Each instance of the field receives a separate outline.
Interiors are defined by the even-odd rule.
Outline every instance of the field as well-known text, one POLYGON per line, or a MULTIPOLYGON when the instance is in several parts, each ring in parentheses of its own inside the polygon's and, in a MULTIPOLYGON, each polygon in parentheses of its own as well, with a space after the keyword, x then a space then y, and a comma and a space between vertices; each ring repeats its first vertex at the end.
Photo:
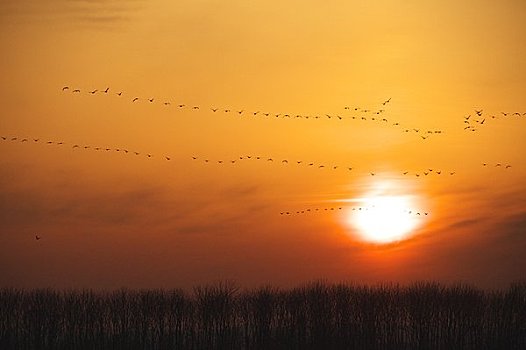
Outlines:
POLYGON ((419 283, 408 286, 390 285, 366 286, 316 282, 288 290, 266 287, 243 291, 228 282, 194 288, 193 293, 186 293, 181 290, 122 290, 107 292, 84 290, 57 291, 48 289, 22 290, 5 288, 0 290, 0 349, 7 349, 234 349, 496 349, 526 349, 526 284, 514 284, 506 290, 489 292, 464 285, 442 285, 435 283, 419 283))

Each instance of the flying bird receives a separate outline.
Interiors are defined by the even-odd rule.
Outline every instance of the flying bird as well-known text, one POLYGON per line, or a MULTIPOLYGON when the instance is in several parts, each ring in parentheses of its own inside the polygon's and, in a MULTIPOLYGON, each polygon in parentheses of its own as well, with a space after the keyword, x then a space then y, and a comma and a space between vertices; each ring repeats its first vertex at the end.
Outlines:
POLYGON ((150 103, 153 103, 154 102, 154 98, 149 98, 151 99, 148 99, 150 103))
POLYGON ((131 101, 134 102, 138 100, 140 99, 137 97, 136 97, 131 101))
POLYGON ((81 92, 80 89, 77 89, 73 90, 73 93, 80 93, 81 92))
POLYGON ((62 91, 65 91, 69 89, 69 87, 68 86, 64 86, 62 89, 62 91))
POLYGON ((117 96, 121 96, 122 95, 122 91, 115 94, 119 95, 117 96))
POLYGON ((391 98, 388 99, 382 103, 384 106, 388 103, 390 102, 391 98))
POLYGON ((94 90, 89 92, 89 93, 94 94, 99 90, 96 89, 94 90))
POLYGON ((40 240, 42 237, 41 236, 35 235, 35 240, 40 240))
POLYGON ((102 92, 107 93, 108 93, 109 89, 109 87, 108 87, 102 92))

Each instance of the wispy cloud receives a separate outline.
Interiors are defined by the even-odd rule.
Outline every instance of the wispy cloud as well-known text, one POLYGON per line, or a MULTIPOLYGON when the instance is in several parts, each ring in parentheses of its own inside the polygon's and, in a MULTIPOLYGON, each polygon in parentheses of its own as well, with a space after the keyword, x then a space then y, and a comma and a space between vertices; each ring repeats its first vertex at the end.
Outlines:
POLYGON ((24 1, 10 0, 5 0, 0 3, 0 17, 6 19, 10 19, 17 22, 21 20, 28 21, 52 21, 61 20, 71 25, 90 25, 94 28, 108 28, 112 26, 116 26, 131 20, 136 13, 140 10, 145 3, 143 0, 60 0, 56 1, 44 0, 28 0, 24 1))

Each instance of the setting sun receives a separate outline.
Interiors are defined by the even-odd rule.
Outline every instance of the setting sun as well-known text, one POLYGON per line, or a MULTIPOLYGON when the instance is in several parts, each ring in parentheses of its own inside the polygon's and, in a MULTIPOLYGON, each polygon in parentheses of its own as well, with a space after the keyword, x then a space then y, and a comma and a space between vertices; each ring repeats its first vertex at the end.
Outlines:
POLYGON ((352 225, 358 229, 363 240, 376 243, 389 243, 402 240, 408 237, 411 233, 419 224, 421 219, 410 208, 414 206, 410 196, 380 196, 367 197, 363 199, 364 206, 354 211, 351 220, 352 225))

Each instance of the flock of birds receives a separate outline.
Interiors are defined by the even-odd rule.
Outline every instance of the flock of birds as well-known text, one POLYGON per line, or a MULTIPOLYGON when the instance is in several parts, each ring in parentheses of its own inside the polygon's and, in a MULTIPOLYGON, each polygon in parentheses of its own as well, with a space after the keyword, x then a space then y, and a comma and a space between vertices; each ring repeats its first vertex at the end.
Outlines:
MULTIPOLYGON (((391 103, 391 97, 382 102, 380 108, 373 109, 354 106, 344 106, 344 112, 350 115, 333 114, 313 115, 282 113, 275 113, 218 107, 204 107, 197 105, 190 105, 183 103, 174 103, 173 105, 176 109, 198 111, 207 109, 213 113, 231 114, 243 117, 244 116, 276 118, 305 119, 319 120, 324 119, 341 121, 346 120, 356 120, 377 122, 383 125, 387 125, 402 128, 401 132, 418 134, 422 140, 427 140, 430 136, 445 133, 439 129, 403 128, 398 121, 394 122, 385 116, 386 108, 391 103)), ((232 159, 212 159, 194 155, 186 159, 207 164, 229 164, 233 165, 241 162, 250 160, 287 165, 303 166, 310 168, 333 170, 343 170, 349 172, 355 170, 354 166, 345 166, 330 164, 324 164, 303 160, 281 159, 269 157, 245 155, 232 159)), ((168 155, 156 156, 150 153, 135 151, 124 148, 105 147, 79 144, 70 144, 60 141, 45 141, 38 138, 29 138, 0 136, 3 141, 63 146, 69 146, 73 149, 109 152, 119 152, 126 155, 141 156, 148 159, 157 158, 166 161, 173 161, 172 157, 168 155)), ((482 109, 477 110, 473 113, 463 118, 464 130, 474 132, 491 120, 514 117, 526 117, 526 112, 500 112, 500 115, 486 115, 482 109)), ((454 176, 457 171, 446 171, 428 168, 418 172, 402 171, 400 176, 413 176, 417 178, 432 176, 454 176)), ((84 92, 90 95, 101 94, 113 94, 118 97, 127 98, 122 91, 110 92, 110 88, 82 91, 81 89, 64 86, 61 91, 77 94, 84 92)), ((343 207, 329 207, 321 208, 317 207, 293 211, 281 211, 280 215, 287 216, 321 212, 327 212, 343 210, 343 207)), ((167 107, 172 106, 172 102, 167 100, 159 100, 152 97, 146 98, 134 96, 129 98, 130 103, 139 103, 144 102, 150 104, 159 103, 167 107)), ((511 168, 511 164, 499 163, 492 164, 482 163, 482 167, 489 167, 507 169, 511 168)), ((429 212, 422 212, 411 210, 406 210, 407 215, 428 216, 429 212)), ((369 207, 351 207, 352 211, 368 211, 369 207)), ((377 172, 367 172, 371 176, 376 176, 377 172)), ((35 240, 40 240, 43 238, 37 234, 35 240)))
MULTIPOLYGON (((205 164, 230 165, 238 164, 243 161, 256 161, 268 163, 295 166, 302 166, 308 168, 337 171, 342 170, 347 172, 351 172, 357 169, 353 166, 345 165, 345 166, 301 160, 283 159, 273 157, 248 155, 239 156, 234 159, 214 159, 193 155, 182 159, 205 164)), ((79 143, 75 144, 71 144, 62 141, 42 140, 39 138, 30 138, 14 136, 0 136, 0 140, 10 142, 29 143, 53 146, 69 147, 74 150, 109 152, 115 152, 136 157, 143 157, 147 159, 151 159, 155 158, 170 162, 176 159, 169 155, 158 156, 147 152, 141 152, 121 147, 117 148, 100 146, 84 145, 79 143)), ((445 170, 439 169, 428 168, 415 172, 407 170, 400 173, 403 176, 415 176, 416 178, 436 176, 452 176, 457 174, 456 171, 445 170)), ((496 163, 494 167, 508 169, 512 167, 510 164, 496 163)), ((376 176, 377 172, 368 171, 369 176, 376 176)), ((486 163, 481 163, 484 168, 492 165, 486 163)))
POLYGON ((502 117, 493 114, 486 116, 484 113, 483 109, 477 110, 476 108, 473 113, 463 118, 464 128, 465 131, 469 131, 474 132, 484 125, 487 125, 487 121, 492 120, 503 118, 520 117, 526 117, 526 112, 520 113, 522 112, 500 112, 502 117))
MULTIPOLYGON (((328 207, 322 208, 316 207, 318 208, 310 208, 294 211, 284 211, 280 212, 280 215, 286 216, 299 215, 313 213, 318 213, 334 211, 339 211, 345 209, 342 207, 328 207)), ((422 212, 408 209, 402 212, 408 215, 411 215, 421 217, 429 216, 429 212, 422 212)), ((353 211, 368 211, 374 209, 374 205, 370 207, 351 207, 350 209, 353 211)))
MULTIPOLYGON (((421 128, 404 127, 398 122, 391 121, 388 117, 385 116, 386 108, 391 101, 391 97, 382 102, 380 108, 366 108, 355 106, 345 106, 343 111, 354 115, 328 114, 321 114, 310 115, 287 113, 275 113, 259 111, 249 111, 245 109, 235 109, 228 107, 218 107, 214 106, 208 107, 203 107, 199 105, 191 105, 184 103, 173 103, 167 100, 160 100, 153 97, 146 98, 134 96, 127 99, 132 103, 137 103, 144 102, 150 104, 159 103, 167 107, 174 106, 180 110, 190 110, 195 111, 208 110, 214 113, 230 114, 242 117, 246 116, 259 117, 291 119, 322 120, 332 120, 339 121, 348 120, 376 122, 382 125, 401 128, 402 132, 417 134, 424 140, 428 139, 432 135, 443 134, 445 131, 437 129, 425 130, 421 128)), ((87 90, 87 94, 91 95, 100 94, 110 94, 110 88, 100 89, 87 90)), ((78 94, 83 91, 78 88, 71 88, 65 85, 62 89, 63 92, 70 92, 73 94, 78 94)), ((117 96, 125 98, 124 92, 120 91, 113 94, 117 96)))

